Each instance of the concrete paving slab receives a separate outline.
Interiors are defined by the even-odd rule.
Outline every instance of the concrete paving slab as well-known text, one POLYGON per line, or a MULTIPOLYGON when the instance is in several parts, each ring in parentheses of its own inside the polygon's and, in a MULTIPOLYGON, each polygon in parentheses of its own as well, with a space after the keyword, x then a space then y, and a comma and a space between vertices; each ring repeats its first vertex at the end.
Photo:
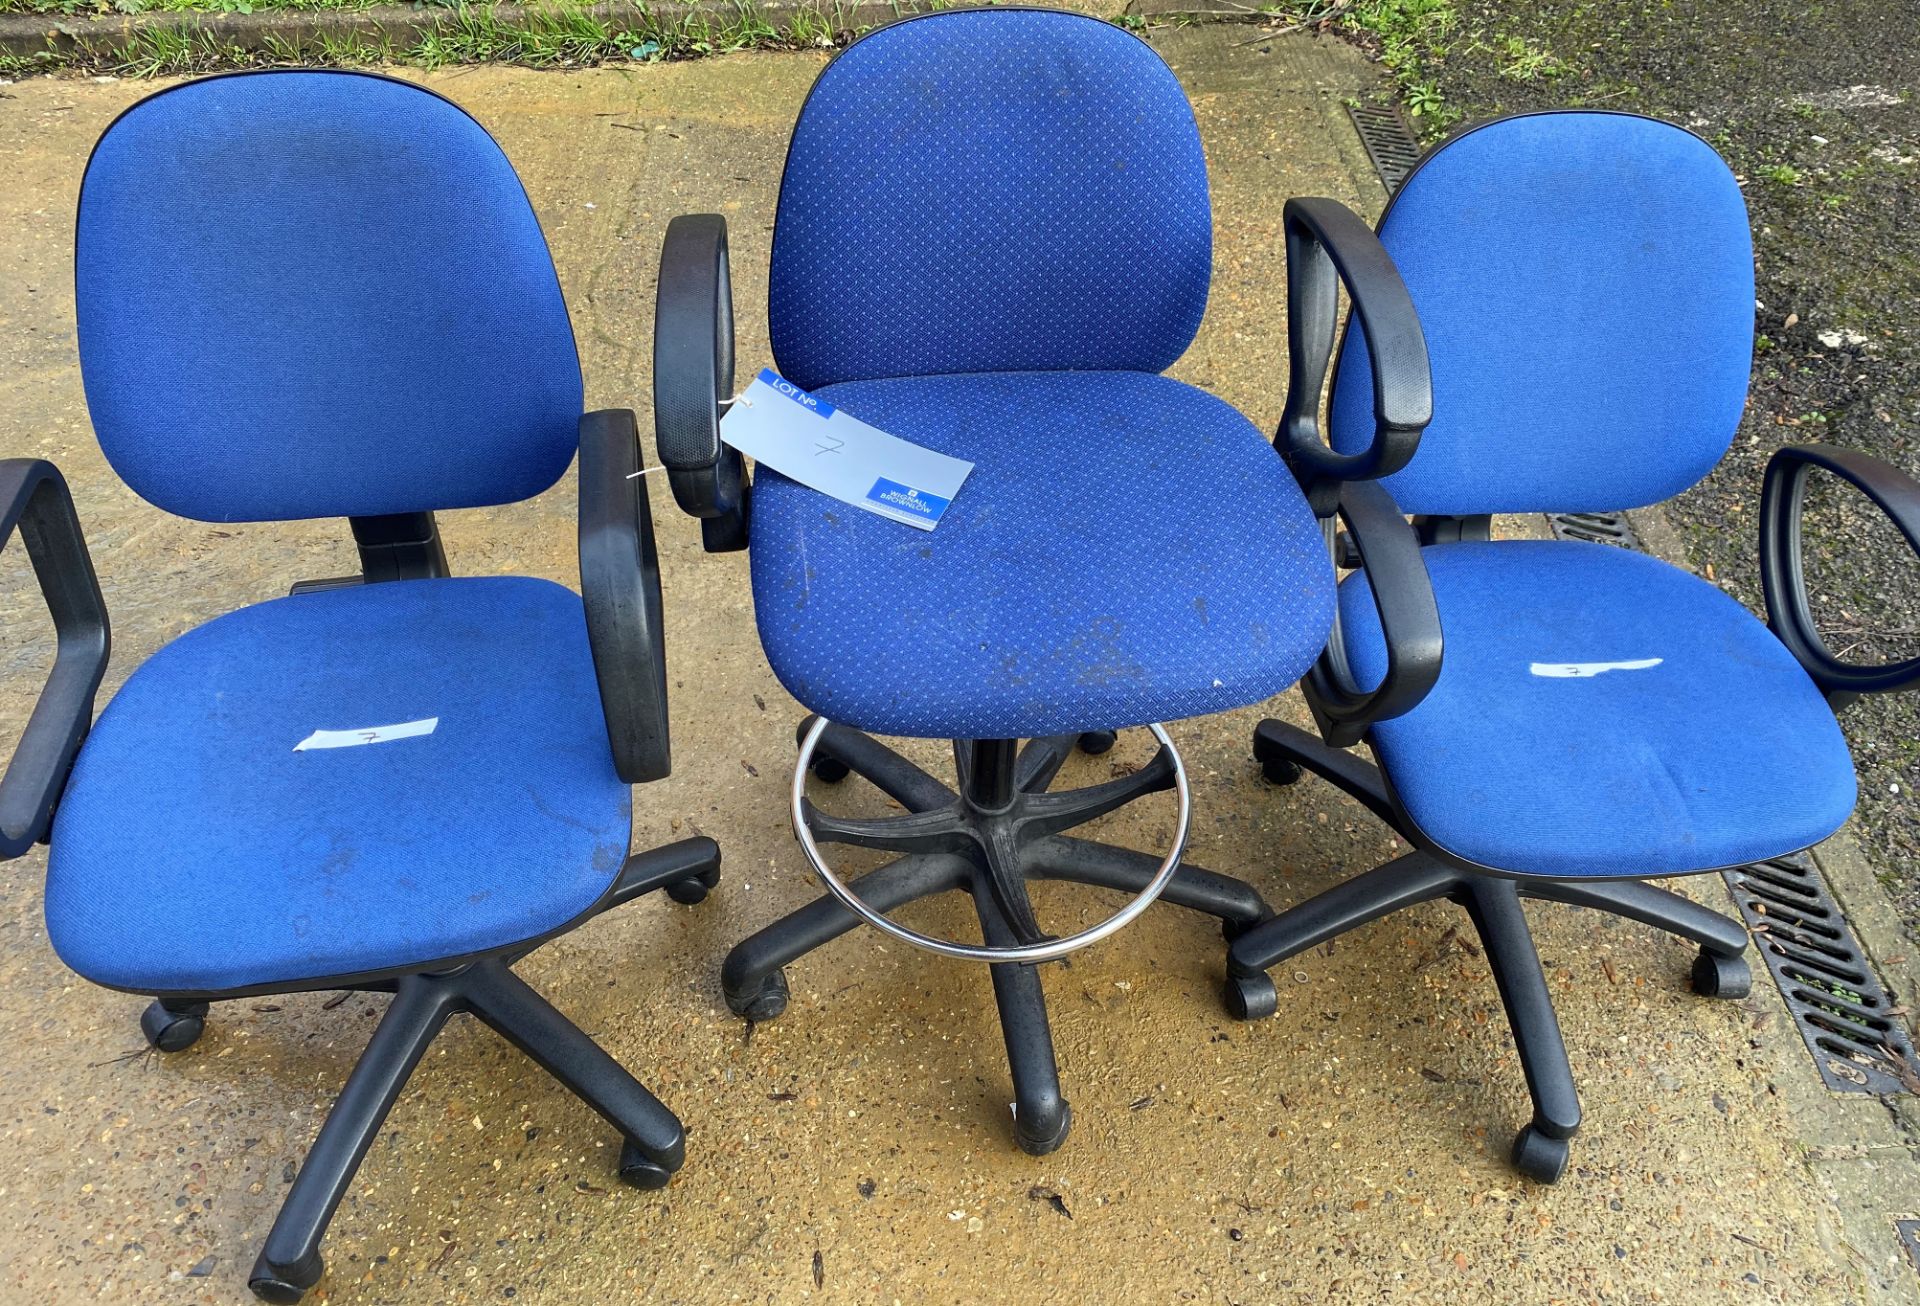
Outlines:
MULTIPOLYGON (((653 900, 602 919, 530 957, 521 972, 633 1069, 689 1124, 689 1166, 663 1194, 633 1194, 611 1178, 615 1140, 601 1122, 486 1030, 461 1020, 440 1040, 369 1155, 326 1244, 331 1271, 312 1299, 341 1302, 764 1302, 1847 1301, 1900 1298, 1877 1247, 1856 1247, 1805 1150, 1790 1096, 1818 1083, 1765 980, 1741 1003, 1708 1003, 1687 992, 1688 947, 1631 924, 1560 907, 1533 912, 1589 1114, 1566 1181, 1548 1190, 1520 1180, 1504 1161, 1526 1100, 1491 978, 1452 907, 1433 905, 1384 921, 1282 969, 1279 1016, 1238 1026, 1219 1009, 1220 941, 1212 924, 1168 907, 1046 977, 1075 1135, 1059 1154, 1034 1160, 1010 1145, 1007 1077, 986 974, 859 934, 791 968, 792 1008, 751 1035, 720 1003, 716 970, 728 945, 814 894, 785 824, 783 795, 798 710, 765 669, 752 628, 744 557, 705 557, 661 486, 652 484, 665 572, 677 771, 636 795, 638 845, 704 831, 727 849, 725 880, 699 909, 653 900)), ((136 1000, 79 982, 52 957, 39 917, 40 854, 0 867, 0 1159, 0 1292, 18 1301, 234 1302, 287 1184, 385 999, 299 996, 220 1006, 194 1049, 162 1061, 143 1052, 136 1000)), ((703 209, 730 217, 743 371, 764 362, 767 243, 787 130, 823 56, 782 53, 577 74, 480 68, 424 78, 492 127, 520 170, 553 244, 596 404, 646 409, 654 264, 668 218, 703 209)), ((117 626, 113 684, 164 640, 217 613, 354 565, 338 523, 213 527, 166 518, 120 486, 92 442, 73 358, 70 241, 73 202, 88 147, 112 116, 155 84, 38 80, 0 88, 0 450, 56 458, 73 482, 117 626)), ((1304 35, 1249 45, 1245 28, 1194 26, 1154 35, 1193 96, 1213 169, 1219 259, 1207 326, 1176 372, 1273 423, 1286 373, 1280 205, 1289 194, 1326 194, 1374 212, 1383 199, 1341 109, 1377 76, 1350 48, 1304 35)), ((1247 754, 1260 715, 1306 720, 1291 693, 1259 708, 1173 728, 1197 782, 1192 856, 1288 905, 1397 851, 1367 813, 1320 784, 1266 788, 1247 754)), ((566 483, 533 503, 442 519, 455 570, 573 578, 574 489, 566 483)), ((1102 837, 1152 849, 1169 835, 1171 803, 1109 818, 1102 837)), ((1113 900, 1050 885, 1040 909, 1057 930, 1093 922, 1113 900)), ((1131 737, 1109 759, 1076 758, 1062 782, 1091 782, 1146 748, 1131 737)), ((32 689, 14 674, 0 688, 0 723, 22 720, 32 689)), ((31 662, 31 640, 13 644, 22 598, 0 609, 11 669, 31 662)), ((933 903, 911 918, 925 928, 960 929, 960 914, 933 903)), ((1686 889, 1717 904, 1720 882, 1704 876, 1686 889)))

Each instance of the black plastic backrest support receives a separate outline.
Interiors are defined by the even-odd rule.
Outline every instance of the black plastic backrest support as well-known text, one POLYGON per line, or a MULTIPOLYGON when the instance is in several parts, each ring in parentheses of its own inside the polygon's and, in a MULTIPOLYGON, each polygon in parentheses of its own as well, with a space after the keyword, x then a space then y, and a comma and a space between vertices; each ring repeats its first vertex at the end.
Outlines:
POLYGON ((110 638, 106 608, 66 483, 53 463, 34 459, 0 459, 0 548, 19 529, 55 627, 57 648, 54 665, 0 784, 0 859, 15 858, 45 836, 74 759, 92 723, 95 696, 109 660, 110 638))
POLYGON ((726 223, 722 216, 682 215, 670 221, 663 247, 657 294, 653 376, 656 446, 680 508, 702 521, 703 543, 710 553, 746 548, 750 489, 741 455, 720 441, 719 421, 733 392, 734 335, 726 223))
POLYGON ((1763 484, 1760 530, 1761 576, 1769 626, 1838 708, 1859 694, 1908 688, 1920 678, 1920 656, 1884 666, 1854 666, 1835 658, 1818 633, 1808 600, 1802 548, 1802 521, 1807 478, 1820 468, 1854 485, 1892 521, 1916 553, 1920 553, 1920 482, 1882 461, 1854 451, 1830 447, 1788 446, 1775 453, 1769 462, 1763 484))
POLYGON ((373 516, 352 517, 349 521, 361 560, 363 579, 367 584, 395 580, 446 577, 451 574, 434 516, 430 511, 373 516))
POLYGON ((1410 297, 1392 261, 1373 231, 1343 204, 1325 198, 1295 198, 1284 205, 1290 350, 1288 395, 1276 444, 1320 517, 1336 511, 1341 481, 1378 479, 1401 469, 1412 459, 1433 410, 1431 375, 1425 340, 1410 297), (1324 444, 1318 427, 1321 399, 1338 337, 1338 289, 1345 283, 1371 358, 1376 435, 1366 452, 1340 455, 1324 444))
POLYGON ((391 581, 449 577, 451 573, 433 512, 419 512, 352 517, 348 519, 360 558, 360 575, 298 581, 290 588, 290 595, 300 595, 391 581))
POLYGON ((671 771, 660 574, 648 498, 642 476, 636 419, 628 410, 607 410, 585 414, 580 421, 580 495, 579 550, 582 595, 603 708, 618 774, 631 785, 663 778, 671 771))

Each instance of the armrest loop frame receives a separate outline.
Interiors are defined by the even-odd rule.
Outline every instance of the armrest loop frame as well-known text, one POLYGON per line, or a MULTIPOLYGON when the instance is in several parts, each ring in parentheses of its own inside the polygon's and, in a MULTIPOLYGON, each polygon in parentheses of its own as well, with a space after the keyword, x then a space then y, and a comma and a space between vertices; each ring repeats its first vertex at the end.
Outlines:
POLYGON ((1397 270, 1375 233, 1347 207, 1329 198, 1296 198, 1285 203, 1284 218, 1288 282, 1289 374, 1287 399, 1276 443, 1318 516, 1329 517, 1337 510, 1342 482, 1378 479, 1402 469, 1413 457, 1433 409, 1430 366, 1424 336, 1409 294, 1397 270), (1374 440, 1363 453, 1345 455, 1334 452, 1322 439, 1318 420, 1322 394, 1338 337, 1338 289, 1345 284, 1371 358, 1375 425, 1374 440))
POLYGON ((1760 571, 1769 627, 1838 709, 1862 694, 1907 689, 1920 679, 1920 656, 1881 666, 1861 666, 1842 662, 1828 649, 1816 626, 1807 595, 1802 536, 1806 483, 1815 469, 1824 470, 1852 484, 1881 510, 1920 555, 1920 483, 1891 465, 1856 451, 1830 447, 1786 446, 1771 457, 1764 477, 1760 513, 1760 571))
POLYGON ((643 783, 668 776, 671 764, 660 572, 648 497, 642 475, 636 418, 629 410, 605 410, 586 414, 580 420, 579 563, 587 627, 609 739, 618 773, 629 785, 643 783))
POLYGON ((746 548, 751 491, 742 455, 722 442, 718 428, 734 389, 734 332, 726 222, 719 214, 676 216, 669 224, 663 247, 656 301, 653 380, 656 447, 680 508, 702 522, 703 546, 712 553, 746 548))
MULTIPOLYGON (((1443 636, 1437 605, 1416 533, 1384 487, 1366 480, 1341 486, 1337 512, 1347 525, 1347 537, 1360 557, 1380 620, 1387 657, 1387 669, 1378 686, 1365 692, 1356 685, 1347 659, 1343 633, 1337 615, 1327 648, 1306 677, 1307 700, 1324 739, 1339 748, 1357 744, 1374 723, 1402 715, 1417 705, 1438 681, 1443 659, 1443 636)), ((1337 526, 1330 516, 1323 524, 1331 542, 1337 526)))
POLYGON ((0 459, 0 548, 19 530, 56 629, 55 662, 0 783, 0 860, 15 858, 48 836, 54 813, 76 756, 92 724, 96 695, 111 653, 108 615, 72 498, 62 475, 52 462, 35 459, 0 459))

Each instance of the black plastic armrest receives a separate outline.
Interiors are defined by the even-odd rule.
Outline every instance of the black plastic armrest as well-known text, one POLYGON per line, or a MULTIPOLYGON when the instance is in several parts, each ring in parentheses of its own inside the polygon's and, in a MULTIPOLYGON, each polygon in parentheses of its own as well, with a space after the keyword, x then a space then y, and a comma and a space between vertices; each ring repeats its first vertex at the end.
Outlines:
POLYGON ((1327 742, 1343 747, 1358 742, 1372 724, 1407 713, 1429 693, 1441 672, 1443 649, 1441 621, 1417 535, 1385 488, 1373 482, 1351 482, 1342 487, 1337 510, 1363 566, 1382 629, 1387 665, 1380 683, 1368 692, 1357 687, 1348 665, 1343 635, 1337 619, 1326 651, 1307 677, 1308 700, 1327 742))
POLYGON ((1410 461, 1433 412, 1431 378, 1425 339, 1409 294, 1393 262, 1373 231, 1346 206, 1325 197, 1289 199, 1284 209, 1288 286, 1289 382, 1278 442, 1282 455, 1320 517, 1333 514, 1342 482, 1377 479, 1398 471, 1410 461), (1318 422, 1321 398, 1338 336, 1338 289, 1344 282, 1371 358, 1375 431, 1370 447, 1359 454, 1337 454, 1322 440, 1318 422))
POLYGON ((62 475, 51 462, 34 459, 0 459, 0 549, 19 531, 54 623, 57 643, 54 664, 0 783, 0 859, 15 858, 45 838, 77 752, 91 727, 95 698, 108 662, 110 646, 109 620, 74 505, 62 475))
POLYGON ((668 224, 657 288, 653 379, 656 446, 679 507, 702 522, 703 546, 711 553, 746 548, 750 488, 741 454, 721 442, 718 424, 733 393, 734 335, 726 224, 721 216, 679 215, 668 224))
POLYGON ((1802 524, 1806 483, 1816 469, 1824 470, 1854 485, 1892 521, 1916 553, 1920 553, 1920 482, 1882 461, 1854 451, 1828 447, 1788 446, 1773 454, 1764 477, 1761 506, 1760 567, 1769 626, 1838 707, 1858 694, 1906 689, 1920 679, 1920 656, 1877 667, 1843 663, 1832 654, 1817 630, 1808 600, 1802 548, 1802 524))
POLYGON ((660 575, 648 497, 643 483, 636 417, 630 410, 606 410, 585 414, 580 421, 579 563, 587 626, 608 733, 618 774, 630 785, 652 781, 670 774, 670 757, 660 575))

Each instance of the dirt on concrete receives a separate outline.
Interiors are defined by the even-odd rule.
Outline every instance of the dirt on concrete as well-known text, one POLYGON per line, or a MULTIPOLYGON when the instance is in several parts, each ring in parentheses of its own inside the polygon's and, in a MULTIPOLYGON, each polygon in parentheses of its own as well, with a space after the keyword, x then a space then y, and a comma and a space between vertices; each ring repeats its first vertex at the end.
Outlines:
MULTIPOLYGON (((1750 407, 1728 457, 1712 476, 1667 508, 1694 566, 1758 611, 1762 607, 1757 568, 1757 513, 1762 473, 1770 454, 1786 443, 1829 443, 1857 448, 1920 475, 1920 194, 1920 19, 1909 0, 1634 0, 1630 3, 1552 0, 1516 6, 1492 0, 1457 0, 1455 21, 1435 35, 1418 74, 1439 92, 1448 112, 1471 119, 1543 107, 1582 106, 1645 112, 1688 126, 1718 148, 1743 181, 1756 235, 1758 339, 1750 407)), ((1850 494, 1820 495, 1809 522, 1816 613, 1834 651, 1863 662, 1920 655, 1920 567, 1893 530, 1850 494)), ((1862 782, 1857 825, 1913 936, 1920 937, 1920 712, 1910 695, 1860 701, 1842 714, 1862 782)))
MULTIPOLYGON (((720 1002, 719 958, 744 935, 815 895, 786 825, 784 791, 798 713, 758 653, 742 555, 708 557, 657 483, 677 771, 636 794, 636 845, 703 831, 726 848, 726 876, 709 902, 689 910, 655 898, 603 918, 528 957, 521 972, 641 1077, 689 1126, 688 1166, 663 1193, 633 1193, 612 1179, 616 1140, 599 1120, 481 1026, 457 1020, 440 1039, 372 1148, 324 1246, 331 1269, 311 1300, 341 1302, 1322 1302, 1836 1302, 1903 1299, 1892 1238, 1849 1237, 1808 1157, 1792 1102, 1825 1096, 1770 986, 1734 1003, 1689 994, 1690 947, 1622 920, 1549 907, 1533 914, 1588 1113, 1567 1180, 1550 1189, 1523 1182, 1505 1162, 1526 1098, 1493 981, 1451 905, 1427 905, 1354 933, 1282 969, 1277 1017, 1237 1026, 1220 1010, 1221 940, 1213 923, 1166 907, 1045 978, 1075 1134, 1060 1153, 1034 1160, 1011 1146, 1007 1073, 986 974, 857 933, 790 968, 792 1008, 751 1034, 720 1002)), ((305 1150, 385 1000, 310 995, 220 1005, 193 1049, 167 1059, 146 1054, 135 1023, 142 1002, 80 982, 51 955, 40 919, 40 854, 0 866, 0 1298, 40 1302, 233 1302, 305 1150)), ((590 405, 646 408, 655 263, 667 219, 694 210, 729 216, 744 369, 764 362, 767 245, 786 132, 822 57, 791 53, 565 75, 485 68, 428 78, 492 128, 521 172, 551 241, 583 351, 590 405)), ((117 625, 111 687, 161 643, 213 615, 354 566, 339 523, 215 527, 168 517, 135 499, 105 465, 89 431, 74 358, 70 277, 72 205, 88 148, 112 115, 155 85, 39 79, 0 92, 0 450, 57 459, 71 478, 117 625)), ((1280 203, 1291 194, 1329 194, 1374 213, 1383 199, 1341 107, 1376 90, 1378 72, 1346 46, 1305 36, 1249 45, 1244 27, 1195 27, 1154 36, 1193 97, 1213 170, 1218 265, 1206 327, 1176 372, 1272 424, 1286 374, 1280 203)), ((1257 708, 1174 727, 1197 787, 1192 859, 1250 880, 1281 907, 1398 852, 1368 813, 1319 784, 1267 788, 1247 754, 1258 717, 1306 718, 1292 693, 1257 708)), ((528 504, 442 518, 455 571, 575 578, 571 481, 528 504)), ((1110 817, 1099 837, 1151 849, 1168 837, 1167 805, 1110 817)), ((1091 924, 1113 901, 1050 886, 1039 907, 1055 930, 1091 924)), ((1092 783, 1145 749, 1131 736, 1110 759, 1076 758, 1061 783, 1092 783)), ((34 685, 17 673, 0 684, 0 723, 22 720, 34 685)), ((1821 1140, 1830 1154, 1861 1154, 1860 1133, 1843 1121, 1821 1140)), ((961 915, 936 903, 912 918, 923 929, 959 930, 961 915)), ((1724 906, 1718 880, 1700 876, 1682 888, 1724 906)))

